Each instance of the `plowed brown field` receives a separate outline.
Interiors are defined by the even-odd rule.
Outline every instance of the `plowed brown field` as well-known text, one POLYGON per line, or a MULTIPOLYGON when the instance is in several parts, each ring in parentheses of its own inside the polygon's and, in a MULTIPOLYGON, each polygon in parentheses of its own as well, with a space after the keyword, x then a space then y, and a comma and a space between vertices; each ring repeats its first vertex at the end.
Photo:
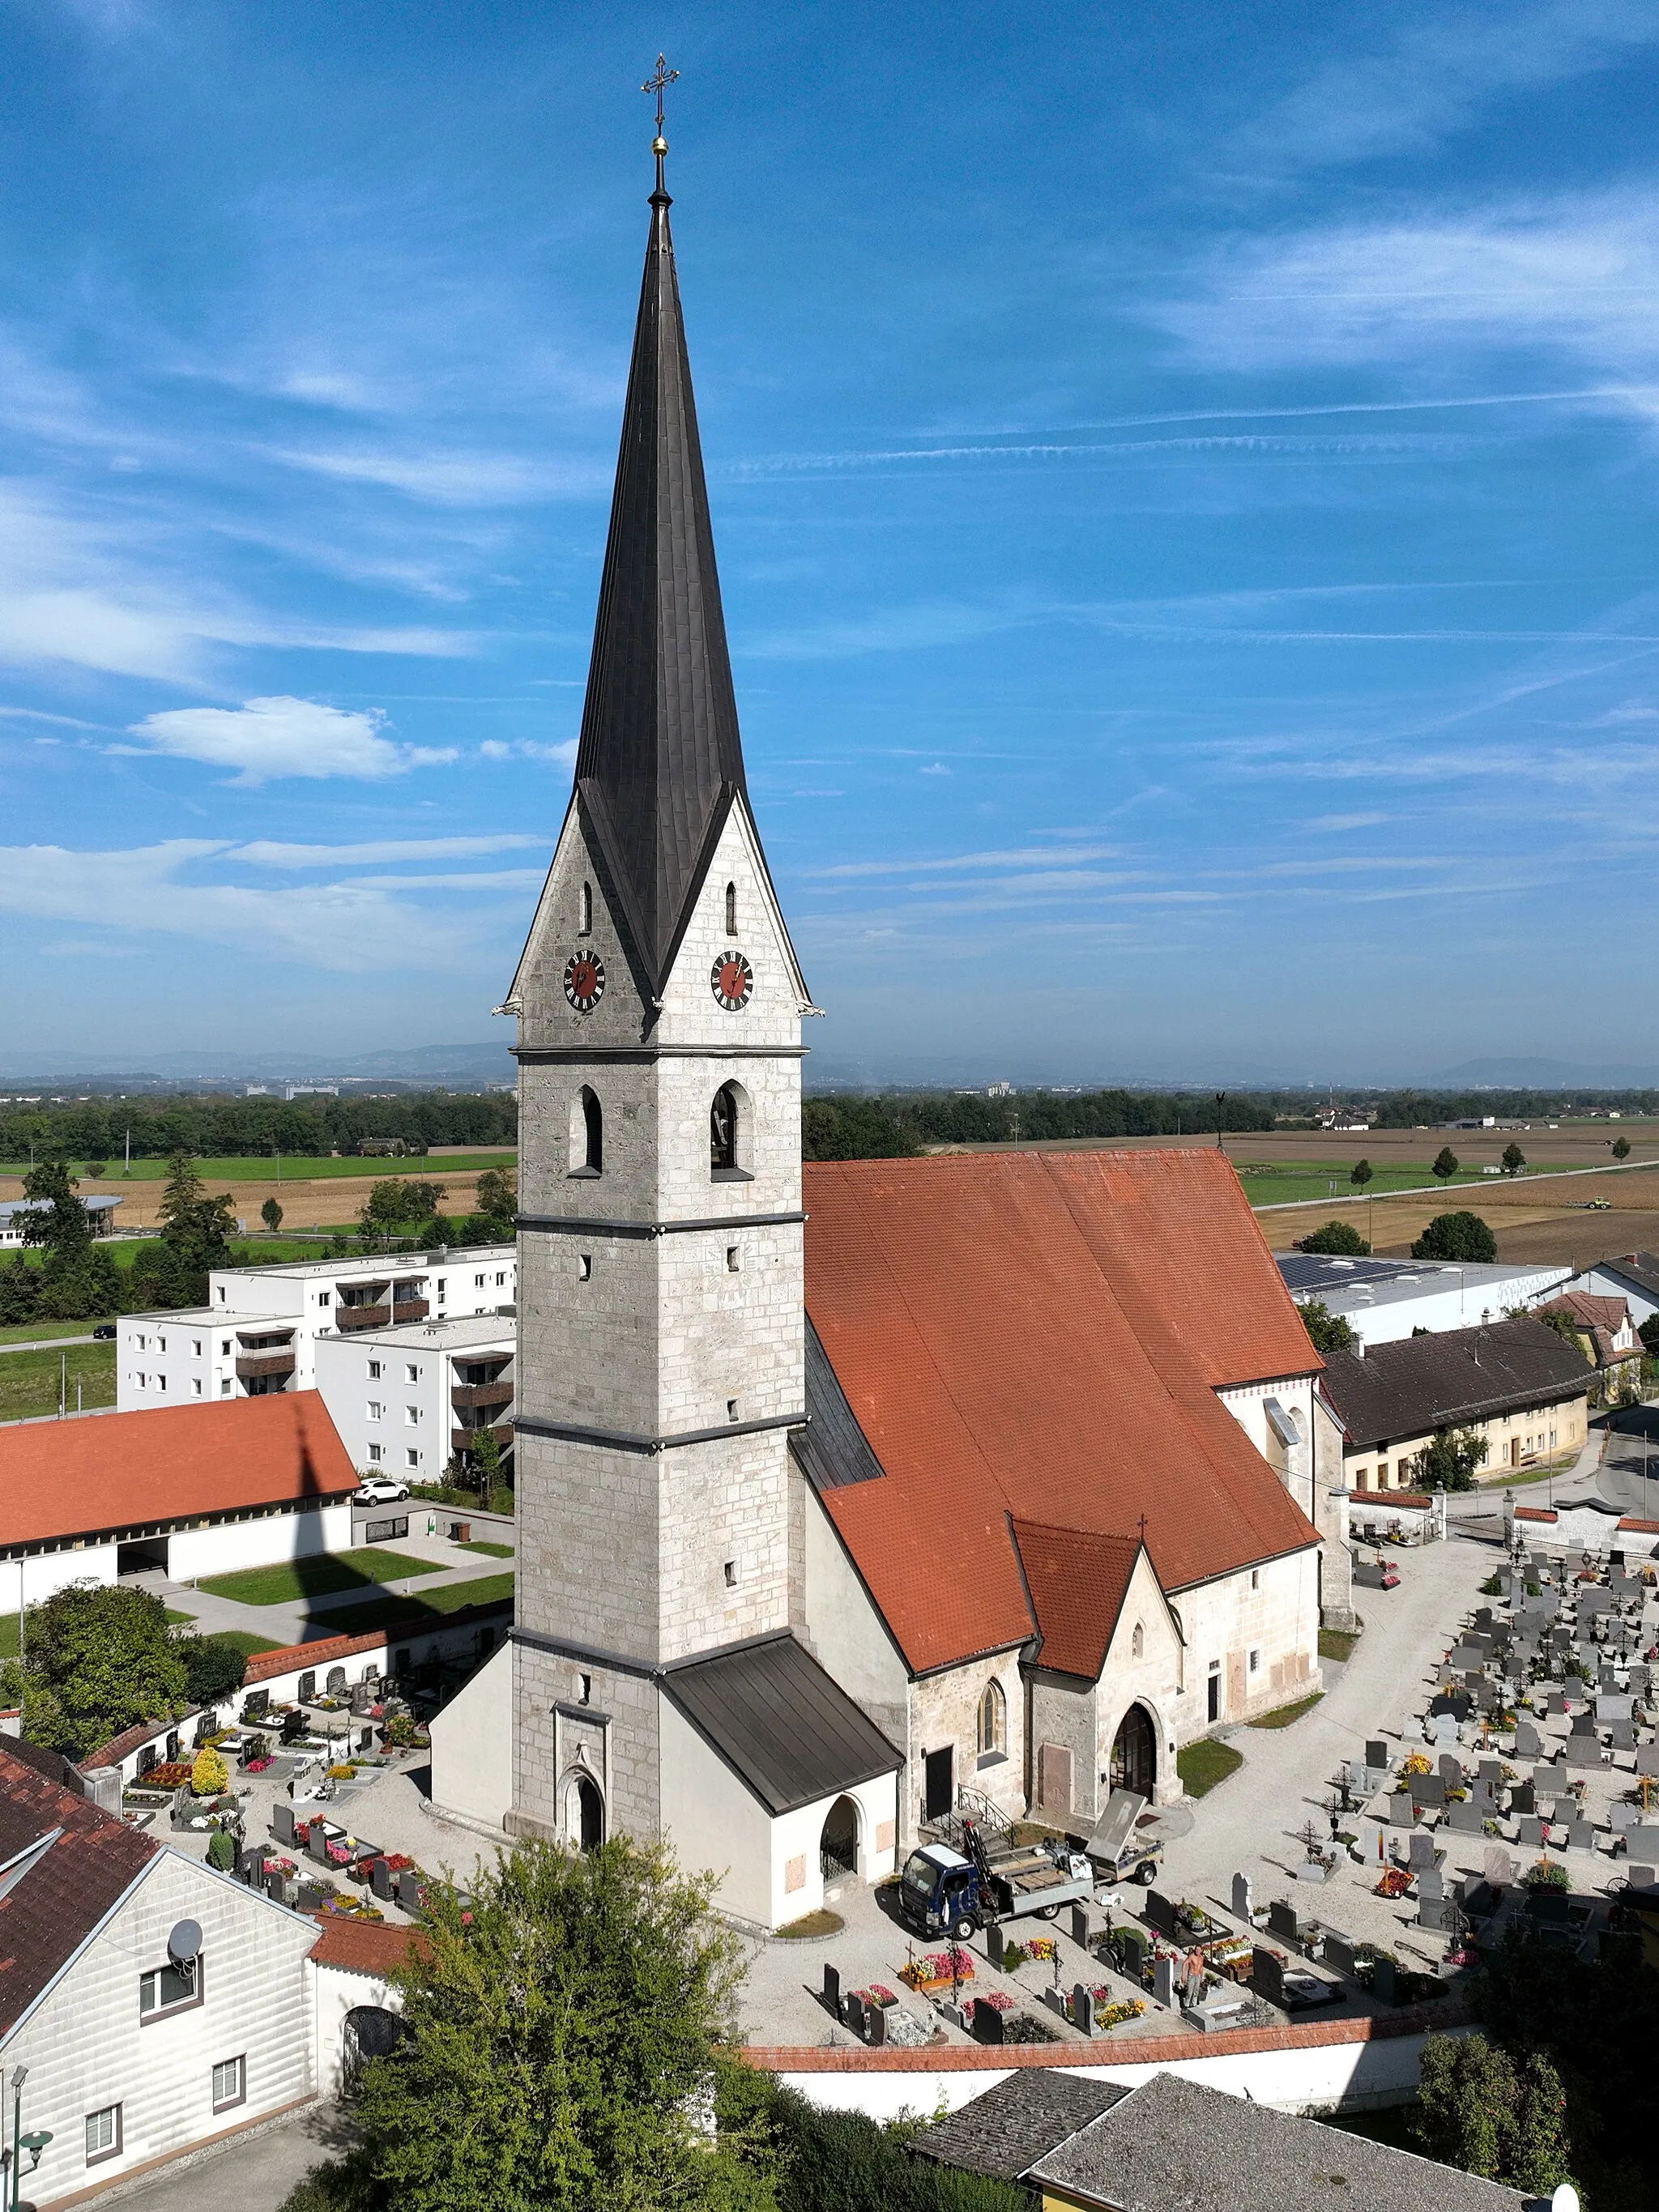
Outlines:
MULTIPOLYGON (((286 1236, 353 1222, 373 1189, 374 1176, 295 1181, 234 1181, 229 1186, 234 1212, 252 1233, 260 1230, 260 1208, 267 1198, 275 1197, 283 1208, 282 1232, 286 1236)), ((82 1182, 78 1194, 82 1197, 106 1191, 119 1194, 124 1200, 117 1214, 118 1231, 158 1226, 164 1183, 160 1179, 125 1181, 118 1177, 98 1182, 82 1182)), ((474 1210, 477 1172, 446 1173, 441 1159, 433 1160, 429 1179, 442 1184, 447 1194, 441 1208, 447 1213, 463 1214, 474 1210)), ((0 1199, 21 1197, 21 1182, 16 1177, 0 1177, 0 1199)), ((210 1184, 215 1197, 225 1184, 210 1184)))

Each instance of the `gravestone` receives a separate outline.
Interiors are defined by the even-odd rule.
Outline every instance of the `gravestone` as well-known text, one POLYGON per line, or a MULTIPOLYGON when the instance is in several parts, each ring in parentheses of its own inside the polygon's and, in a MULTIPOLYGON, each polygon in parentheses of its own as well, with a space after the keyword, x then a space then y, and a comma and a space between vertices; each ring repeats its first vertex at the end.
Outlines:
POLYGON ((1633 1698, 1628 1694, 1604 1692, 1597 1697, 1595 1704, 1595 1718, 1598 1723, 1604 1725, 1621 1722, 1627 1723, 1631 1720, 1633 1698))
POLYGON ((872 2048, 883 2048, 887 2039, 887 2009, 878 2002, 867 2008, 866 2019, 866 2039, 872 2048))
POLYGON ((1005 2040, 1004 2019, 1000 2010, 981 2000, 975 2002, 973 2014, 973 2030, 975 2039, 983 2045, 1001 2045, 1005 2040))
POLYGON ((1503 1778, 1503 1762, 1496 1758, 1482 1758, 1479 1762, 1478 1778, 1482 1784, 1500 1784, 1503 1778))
POLYGON ((1354 1978, 1356 1968, 1356 1948, 1353 1940, 1336 1931, 1327 1930, 1322 1954, 1323 1962, 1331 1971, 1351 1979, 1354 1978))
POLYGON ((322 1822, 318 1820, 311 1823, 307 1844, 307 1855, 315 1862, 327 1864, 326 1842, 322 1822))
POLYGON ((273 1865, 265 1869, 263 1880, 263 1885, 268 1895, 275 1901, 281 1902, 284 1879, 282 1870, 273 1865))
POLYGON ((1547 1712, 1552 1715, 1565 1715, 1567 1710, 1567 1700, 1565 1693, 1561 1691, 1554 1691, 1550 1693, 1547 1702, 1547 1712))
POLYGON ((1464 1778, 1462 1765, 1454 1753, 1443 1753, 1439 1757, 1437 1766, 1439 1778, 1449 1787, 1462 1787, 1464 1778))
POLYGON ((993 1965, 1000 1970, 1004 1966, 1005 1946, 1004 1932, 1000 1923, 994 1919, 988 1923, 985 1929, 988 1956, 993 1965))
POLYGON ((1301 1942, 1299 1917, 1296 1907, 1285 1900, 1273 1900, 1269 1906, 1268 1923, 1270 1932, 1284 1942, 1295 1945, 1301 1942))
POLYGON ((272 1805, 270 1824, 277 1840, 291 1847, 295 1839, 295 1818, 291 1804, 278 1800, 272 1805))
POLYGON ((1591 1821, 1581 1815, 1568 1823, 1567 1843, 1569 1848, 1588 1850, 1593 1850, 1595 1845, 1595 1829, 1591 1821))
POLYGON ((1147 1892, 1145 1905, 1144 1917, 1148 1923, 1168 1938, 1174 1940, 1176 1935, 1176 1911, 1174 1902, 1154 1889, 1147 1892))
POLYGON ((1534 1811, 1534 1784, 1530 1779, 1516 1783, 1511 1788, 1510 1796, 1510 1812, 1516 1816, 1531 1815, 1534 1811))
POLYGON ((1410 1839, 1409 1852, 1409 1863, 1413 1869, 1434 1866, 1437 1857, 1431 1832, 1425 1830, 1414 1832, 1410 1839))
POLYGON ((1650 1670, 1646 1662, 1634 1662, 1628 1669, 1629 1687, 1633 1695, 1638 1695, 1649 1687, 1650 1680, 1650 1670))
POLYGON ((1485 1815, 1477 1805, 1468 1801, 1454 1804, 1449 1808, 1446 1818, 1448 1826, 1455 1833, 1478 1834, 1482 1832, 1485 1815))
POLYGON ((848 1993, 844 2001, 843 2017, 845 2025, 861 2041, 866 2039, 866 2005, 860 1993, 855 1990, 848 1993))
POLYGON ((1071 1907, 1070 1920, 1072 1940, 1080 1948, 1086 1949, 1091 1947, 1093 1934, 1091 1910, 1086 1903, 1074 1902, 1071 1907))
POLYGON ((1434 1808, 1443 1808, 1446 1802, 1446 1783, 1439 1774, 1414 1776, 1412 1780, 1411 1794, 1413 1802, 1420 1807, 1434 1808))
POLYGON ((392 1896, 393 1879, 392 1872, 383 1856, 374 1860, 371 1869, 371 1886, 374 1895, 381 1901, 390 1901, 392 1896))
POLYGON ((1251 1984, 1253 1994, 1270 2003, 1282 2007, 1284 2001, 1283 1967, 1277 1954, 1267 1948, 1258 1946, 1253 1949, 1251 1984))
POLYGON ((826 1960, 823 1969, 823 1999, 825 2008, 838 2022, 844 2017, 841 1990, 841 1978, 838 1969, 826 1960))
POLYGON ((1500 1891, 1512 1884, 1515 1879, 1516 1863, 1506 1849, 1498 1844, 1487 1846, 1485 1856, 1485 1880, 1495 1891, 1500 1891))
POLYGON ((1458 1742, 1458 1730, 1462 1721, 1467 1717, 1471 1702, 1468 1696, 1459 1693, 1455 1709, 1442 1711, 1434 1717, 1431 1723, 1432 1741, 1441 1745, 1451 1745, 1458 1742))
POLYGON ((1601 1747, 1595 1736, 1575 1734, 1568 1738, 1565 1751, 1565 1761, 1569 1767, 1578 1769, 1598 1767, 1601 1764, 1601 1747))
POLYGON ((1635 1771, 1638 1777, 1659 1778, 1659 1742, 1640 1746, 1637 1750, 1635 1771))
POLYGON ((1390 1765, 1386 1741, 1379 1739, 1367 1740, 1365 1749, 1365 1759, 1368 1768, 1374 1771, 1386 1771, 1390 1765))
POLYGON ((419 1875, 414 1869, 399 1869, 395 1887, 396 1901, 401 1908, 413 1914, 419 1911, 421 1902, 421 1883, 419 1875))
POLYGON ((1656 1869, 1651 1866, 1633 1863, 1629 1866, 1627 1879, 1630 1887, 1633 1888, 1650 1887, 1654 1886, 1656 1869))
POLYGON ((1535 1759, 1541 1754, 1541 1742, 1536 1729, 1528 1721, 1519 1720, 1516 1730, 1516 1751, 1517 1758, 1523 1759, 1535 1759))
POLYGON ((1419 1899, 1440 1899, 1445 1895, 1443 1877, 1437 1869, 1425 1866, 1418 1872, 1416 1878, 1419 1899))
POLYGON ((1253 1894, 1251 1879, 1243 1873, 1236 1873, 1232 1879, 1232 1910, 1234 1917, 1248 1924, 1251 1923, 1253 1906, 1253 1894))
POLYGON ((1409 1791, 1390 1792, 1388 1801, 1388 1820, 1390 1826, 1410 1828, 1414 1825, 1416 1811, 1409 1791))
POLYGON ((1445 1898, 1423 1899, 1419 1905, 1418 1924, 1425 1929, 1433 1932, 1447 1932, 1451 1929, 1453 1908, 1445 1898))
POLYGON ((1628 1804, 1615 1802, 1609 1807, 1608 1825, 1614 1836, 1621 1835, 1639 1824, 1640 1815, 1637 1808, 1628 1804))
POLYGON ((1084 2035, 1091 2036, 1094 2032, 1094 2003, 1091 1991, 1081 1983, 1074 1985, 1073 1995, 1073 2022, 1084 2035))
POLYGON ((1544 1825, 1541 1820, 1534 1816, 1522 1816, 1518 1825, 1518 1844, 1524 1850, 1536 1850, 1544 1847, 1544 1825))
POLYGON ((1153 1965, 1153 1995, 1157 2003, 1173 2009, 1176 2004, 1176 1959, 1168 1954, 1161 1954, 1155 1960, 1153 1965))
POLYGON ((1380 1955, 1374 1959, 1371 1986, 1373 1997, 1380 2003, 1395 2003, 1397 1998, 1396 1967, 1394 1960, 1380 1955))
POLYGON ((1609 1724, 1608 1735, 1609 1747, 1615 1752, 1633 1752, 1636 1748, 1635 1731, 1632 1723, 1627 1721, 1615 1721, 1609 1724))

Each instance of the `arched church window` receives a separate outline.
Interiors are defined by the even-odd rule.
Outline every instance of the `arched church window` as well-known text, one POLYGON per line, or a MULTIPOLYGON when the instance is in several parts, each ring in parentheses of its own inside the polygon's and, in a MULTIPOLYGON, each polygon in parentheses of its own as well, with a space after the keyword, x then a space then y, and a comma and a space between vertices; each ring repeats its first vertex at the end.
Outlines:
POLYGON ((591 883, 586 880, 581 884, 579 904, 579 934, 585 936, 591 935, 592 927, 592 893, 591 883))
POLYGON ((583 1085, 572 1103, 570 1136, 570 1173, 595 1177, 604 1170, 603 1107, 591 1086, 583 1085))
POLYGON ((1006 1700, 1000 1684, 993 1680, 987 1686, 978 1705, 977 1747, 980 1756, 1006 1752, 1006 1700))
POLYGON ((735 883, 727 883, 725 894, 725 929, 728 939, 734 938, 737 933, 737 890, 735 883))
POLYGON ((1132 1657, 1136 1660, 1143 1659, 1145 1653, 1145 1633, 1143 1625, 1138 1621, 1134 1624, 1132 1637, 1132 1657))
POLYGON ((735 1085, 729 1084, 720 1086, 711 1104, 710 1119, 711 1172, 715 1176, 735 1173, 738 1169, 738 1105, 735 1085))

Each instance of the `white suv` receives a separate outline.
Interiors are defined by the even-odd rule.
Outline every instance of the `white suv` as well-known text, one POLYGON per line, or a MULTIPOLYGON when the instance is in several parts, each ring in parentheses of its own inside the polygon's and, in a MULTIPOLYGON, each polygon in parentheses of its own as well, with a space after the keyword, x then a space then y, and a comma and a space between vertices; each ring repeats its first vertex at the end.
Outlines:
POLYGON ((367 1504, 378 1504, 406 1500, 410 1495, 408 1485, 391 1476, 380 1475, 362 1480, 356 1493, 356 1502, 367 1504))

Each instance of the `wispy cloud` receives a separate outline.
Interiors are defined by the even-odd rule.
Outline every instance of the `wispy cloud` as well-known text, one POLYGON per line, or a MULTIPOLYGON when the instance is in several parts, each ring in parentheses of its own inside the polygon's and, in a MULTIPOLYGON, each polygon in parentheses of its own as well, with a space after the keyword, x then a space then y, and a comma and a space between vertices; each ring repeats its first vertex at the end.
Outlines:
POLYGON ((502 852, 550 845, 551 836, 530 832, 421 839, 386 839, 331 845, 256 841, 228 848, 228 856, 248 865, 276 869, 293 870, 490 855, 502 852))
POLYGON ((238 710, 202 707, 155 712, 134 726, 131 733, 144 741, 140 747, 109 747, 107 750, 155 752, 239 770, 234 781, 246 787, 283 778, 319 779, 343 777, 378 781, 421 766, 445 764, 456 757, 455 750, 400 746, 382 735, 386 717, 377 710, 347 712, 315 702, 286 696, 252 699, 238 710))
POLYGON ((957 872, 991 868, 1022 870, 1035 865, 1048 866, 1062 859, 1067 864, 1120 856, 1121 848, 1103 844, 1081 848, 1068 845, 1060 853, 1048 847, 1026 847, 923 858, 901 857, 839 864, 807 871, 814 880, 861 878, 886 874, 919 874, 933 872, 957 872))

